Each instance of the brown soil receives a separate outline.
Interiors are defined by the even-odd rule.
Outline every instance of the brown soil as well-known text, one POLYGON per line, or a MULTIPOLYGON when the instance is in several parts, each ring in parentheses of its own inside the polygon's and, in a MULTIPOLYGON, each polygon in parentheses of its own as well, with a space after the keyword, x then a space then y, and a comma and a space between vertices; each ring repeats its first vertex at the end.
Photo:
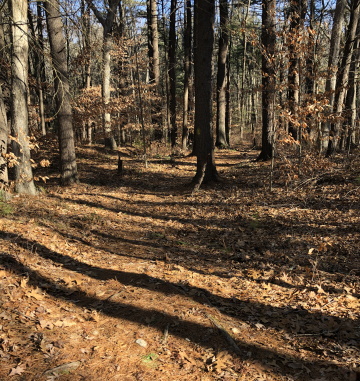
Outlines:
POLYGON ((9 203, 1 203, 0 242, 0 380, 119 380, 123 381, 180 380, 273 380, 354 381, 360 378, 360 283, 360 215, 358 166, 333 162, 331 168, 301 179, 289 179, 283 163, 275 164, 273 189, 269 191, 270 163, 255 163, 256 151, 225 150, 217 152, 216 161, 224 182, 206 186, 194 195, 188 185, 194 173, 195 158, 152 159, 147 170, 131 150, 123 150, 124 172, 121 178, 116 171, 117 156, 98 147, 78 149, 81 184, 68 188, 58 187, 54 167, 39 170, 37 175, 50 177, 37 197, 14 196, 9 203))

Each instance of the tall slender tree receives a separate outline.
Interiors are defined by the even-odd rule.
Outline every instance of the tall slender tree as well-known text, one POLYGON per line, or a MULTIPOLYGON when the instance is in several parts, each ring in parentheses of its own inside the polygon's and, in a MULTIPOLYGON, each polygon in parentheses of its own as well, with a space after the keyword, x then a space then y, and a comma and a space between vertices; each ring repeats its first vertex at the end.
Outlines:
POLYGON ((275 68, 275 58, 276 36, 275 32, 276 18, 276 0, 263 0, 262 5, 262 28, 261 39, 263 52, 262 57, 262 133, 262 146, 261 151, 257 159, 259 161, 265 161, 271 159, 273 156, 275 125, 275 99, 276 95, 275 68))
POLYGON ((185 6, 184 23, 184 84, 183 107, 183 119, 182 142, 182 149, 186 150, 188 140, 189 130, 188 126, 189 122, 189 107, 190 87, 190 83, 192 72, 192 66, 191 62, 192 54, 192 21, 191 0, 186 0, 185 6))
POLYGON ((158 87, 160 79, 160 70, 159 47, 158 22, 157 4, 155 0, 147 0, 147 12, 148 34, 148 46, 149 68, 150 82, 155 83, 158 87))
POLYGON ((107 108, 110 101, 110 97, 111 93, 110 89, 111 77, 111 53, 113 40, 112 35, 112 30, 114 26, 116 11, 120 0, 109 0, 106 12, 104 13, 99 10, 94 4, 92 0, 86 0, 103 28, 103 58, 102 66, 103 64, 102 90, 102 96, 105 110, 103 116, 103 126, 106 137, 111 139, 112 143, 112 148, 116 147, 115 141, 112 136, 111 125, 111 115, 107 108))
POLYGON ((295 139, 298 139, 300 132, 298 126, 300 125, 297 120, 298 118, 298 112, 300 97, 300 75, 301 65, 300 61, 303 53, 299 47, 299 43, 302 39, 300 38, 304 31, 304 24, 307 6, 307 0, 290 0, 290 24, 288 36, 289 38, 289 58, 288 81, 288 99, 290 112, 293 118, 294 119, 289 121, 289 131, 295 139))
POLYGON ((170 112, 171 138, 171 146, 175 147, 177 139, 176 109, 176 14, 177 0, 171 0, 170 18, 169 37, 169 88, 170 92, 169 107, 170 112))
MULTIPOLYGON (((351 63, 351 58, 352 58, 356 32, 360 14, 360 0, 352 0, 350 7, 350 18, 347 32, 347 36, 344 47, 342 61, 338 73, 336 85, 337 90, 335 94, 334 105, 335 116, 338 118, 342 117, 342 113, 348 84, 349 74, 351 63)), ((340 120, 336 120, 331 124, 330 133, 330 137, 327 150, 326 155, 330 156, 338 146, 340 134, 340 120)))
POLYGON ((226 110, 227 100, 226 96, 227 82, 227 75, 226 71, 227 67, 228 52, 229 46, 229 38, 228 23, 229 21, 228 0, 220 0, 219 4, 220 12, 220 31, 218 49, 218 56, 216 100, 217 107, 216 130, 216 146, 222 148, 227 147, 229 144, 228 137, 226 131, 226 110))
POLYGON ((8 171, 7 162, 5 158, 7 153, 7 147, 9 131, 8 126, 7 119, 7 115, 5 103, 5 98, 2 87, 4 85, 6 74, 5 66, 5 62, 7 62, 7 58, 5 55, 5 49, 6 45, 2 13, 0 13, 0 72, 5 74, 0 79, 0 189, 6 188, 8 184, 8 171))
POLYGON ((46 13, 47 26, 50 44, 52 62, 54 71, 55 97, 56 101, 60 156, 60 161, 61 181, 63 185, 68 185, 78 182, 78 175, 75 151, 74 134, 72 122, 72 111, 69 86, 67 59, 65 44, 65 40, 63 32, 63 25, 60 12, 59 0, 45 0, 44 5, 46 13))
POLYGON ((13 151, 17 158, 18 162, 15 168, 15 191, 19 193, 33 195, 37 193, 33 178, 31 163, 28 122, 28 25, 28 0, 9 0, 9 7, 11 11, 12 23, 11 27, 12 45, 11 63, 12 73, 12 87, 11 96, 12 100, 11 123, 11 130, 13 137, 13 151))
MULTIPOLYGON (((339 63, 340 55, 340 49, 344 19, 344 15, 346 4, 346 0, 337 0, 334 15, 329 49, 328 70, 328 77, 326 81, 326 86, 325 90, 328 96, 329 102, 328 111, 330 115, 333 112, 335 96, 336 81, 339 63)), ((321 148, 326 151, 328 149, 329 139, 330 126, 330 122, 326 122, 322 124, 322 131, 321 148)))

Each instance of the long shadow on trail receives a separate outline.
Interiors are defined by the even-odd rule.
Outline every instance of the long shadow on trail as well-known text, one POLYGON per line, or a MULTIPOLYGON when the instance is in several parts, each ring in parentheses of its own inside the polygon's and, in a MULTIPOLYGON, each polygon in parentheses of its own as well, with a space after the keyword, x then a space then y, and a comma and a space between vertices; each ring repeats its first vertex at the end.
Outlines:
MULTIPOLYGON (((80 307, 95 309, 109 316, 126 320, 145 325, 149 325, 162 331, 167 325, 169 328, 169 334, 188 340, 189 333, 191 332, 191 340, 196 343, 204 347, 214 347, 213 341, 209 339, 208 328, 200 324, 183 320, 177 316, 164 313, 155 309, 145 309, 123 303, 104 300, 88 296, 84 291, 76 291, 69 296, 69 289, 54 283, 51 279, 43 276, 22 263, 7 253, 0 253, 1 261, 13 271, 20 275, 27 274, 29 278, 29 284, 36 286, 55 298, 60 298, 68 302, 75 304, 80 307), (148 321, 149 315, 153 317, 150 324, 148 321)), ((296 364, 297 376, 300 374, 304 375, 305 370, 315 374, 324 369, 332 368, 338 378, 334 379, 339 381, 347 379, 348 369, 330 361, 314 360, 307 360, 303 358, 291 356, 272 349, 268 349, 256 344, 238 341, 236 342, 238 349, 236 354, 243 360, 250 358, 260 362, 266 367, 268 362, 271 363, 276 360, 280 363, 287 363, 296 364), (303 370, 299 374, 299 369, 303 370)), ((290 374, 295 373, 293 369, 283 369, 279 371, 272 369, 273 373, 285 374, 290 374)), ((223 346, 226 346, 225 340, 223 346)))
MULTIPOLYGON (((83 205, 99 209, 103 209, 115 213, 122 213, 131 216, 146 218, 152 217, 152 219, 164 221, 175 221, 184 224, 191 224, 195 226, 213 226, 222 228, 230 222, 247 226, 251 225, 248 218, 243 217, 240 215, 236 217, 232 221, 227 218, 219 218, 209 217, 207 220, 201 217, 197 218, 191 217, 192 218, 181 217, 174 215, 167 215, 155 214, 153 207, 157 204, 145 202, 141 204, 151 206, 151 211, 147 212, 143 212, 121 208, 109 207, 97 202, 79 199, 75 200, 70 198, 62 197, 55 195, 51 195, 50 198, 56 198, 62 201, 83 205)), ((329 230, 324 220, 322 227, 314 227, 309 224, 305 224, 300 221, 290 220, 283 218, 280 226, 279 222, 276 222, 277 226, 283 228, 287 225, 291 231, 292 235, 298 232, 311 231, 312 236, 319 235, 325 235, 329 230)), ((273 221, 266 221, 263 219, 258 221, 264 229, 266 227, 270 235, 274 230, 275 225, 274 225, 273 221)), ((336 229, 337 234, 346 233, 349 231, 349 227, 343 228, 340 224, 336 229)), ((354 222, 353 227, 354 232, 360 231, 360 227, 354 222)), ((168 204, 166 203, 159 203, 158 206, 165 206, 168 204)), ((211 205, 216 206, 216 203, 211 203, 211 205)), ((218 202, 218 206, 222 205, 218 202)))
POLYGON ((302 335, 317 335, 327 340, 330 335, 334 342, 341 342, 345 343, 352 339, 359 339, 359 327, 360 321, 342 317, 333 317, 324 313, 312 312, 299 308, 270 306, 262 303, 256 303, 249 301, 243 301, 236 298, 227 298, 216 295, 205 289, 196 287, 186 287, 144 274, 134 273, 116 270, 106 269, 81 262, 67 255, 61 254, 49 249, 45 246, 17 235, 0 231, 0 239, 10 239, 26 250, 30 247, 41 257, 62 265, 63 268, 103 281, 116 279, 124 285, 153 290, 156 284, 156 291, 166 295, 177 294, 193 300, 220 308, 223 313, 234 318, 246 321, 250 324, 254 324, 260 321, 264 326, 281 331, 287 331, 290 335, 295 331, 302 335))

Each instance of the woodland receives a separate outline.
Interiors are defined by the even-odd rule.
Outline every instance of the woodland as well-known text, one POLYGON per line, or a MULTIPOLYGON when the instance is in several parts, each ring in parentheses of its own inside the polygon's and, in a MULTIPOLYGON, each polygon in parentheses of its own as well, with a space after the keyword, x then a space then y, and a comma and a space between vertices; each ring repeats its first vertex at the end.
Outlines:
POLYGON ((0 0, 0 380, 68 380, 171 381, 184 380, 360 381, 360 70, 360 1, 277 0, 157 0, 0 0))

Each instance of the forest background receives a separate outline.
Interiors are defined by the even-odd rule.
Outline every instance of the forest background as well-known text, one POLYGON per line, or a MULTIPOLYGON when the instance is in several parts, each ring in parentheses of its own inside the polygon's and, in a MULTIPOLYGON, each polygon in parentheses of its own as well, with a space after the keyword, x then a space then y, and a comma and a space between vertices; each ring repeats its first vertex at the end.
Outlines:
POLYGON ((180 379, 358 380, 359 376, 359 185, 360 179, 359 134, 359 1, 238 1, 214 0, 143 2, 74 0, 2 0, 0 4, 0 180, 1 184, 0 283, 3 290, 0 317, 0 354, 2 379, 96 379, 100 377, 123 380, 180 379))

